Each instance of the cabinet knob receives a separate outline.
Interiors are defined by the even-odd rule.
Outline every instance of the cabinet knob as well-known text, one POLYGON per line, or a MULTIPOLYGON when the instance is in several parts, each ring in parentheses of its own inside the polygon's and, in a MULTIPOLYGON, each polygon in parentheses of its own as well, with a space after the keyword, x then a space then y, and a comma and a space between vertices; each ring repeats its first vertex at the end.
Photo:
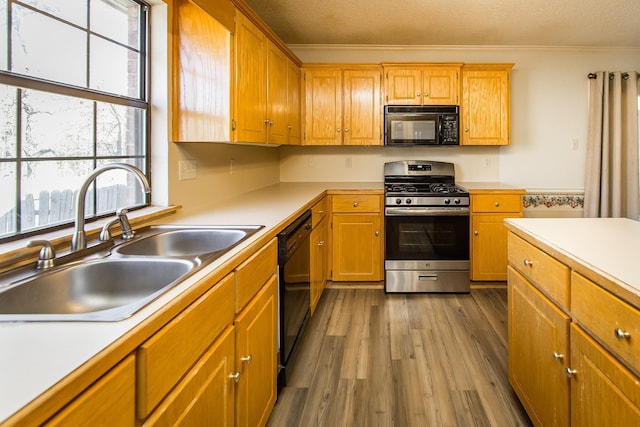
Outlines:
POLYGON ((375 233, 375 236, 379 236, 380 234, 379 230, 378 232, 377 230, 375 233))
POLYGON ((324 246, 324 241, 319 241, 319 242, 315 244, 320 247, 324 246))
POLYGON ((252 356, 251 354, 245 357, 241 357, 240 360, 243 363, 250 364, 252 360, 252 356))
POLYGON ((293 126, 292 125, 288 125, 288 129, 291 130, 293 129, 293 126))
POLYGON ((553 353, 553 359, 556 360, 562 360, 564 359, 564 355, 560 353, 554 352, 553 353))
POLYGON ((429 93, 424 93, 424 97, 428 97, 429 95, 429 93))
POLYGON ((630 333, 619 328, 616 328, 614 332, 617 339, 621 340, 624 339, 630 339, 631 337, 630 333))
POLYGON ((358 202, 357 201, 353 203, 353 207, 357 207, 358 206, 358 202))
POLYGON ((499 202, 495 202, 495 207, 499 207, 500 205, 500 203, 499 202))
POLYGON ((476 236, 480 235, 479 234, 479 233, 476 229, 473 234, 476 236))
POLYGON ((523 262, 524 266, 533 266, 533 261, 525 259, 523 262))
POLYGON ((341 132, 341 128, 337 128, 337 132, 340 133, 341 132))
POLYGON ((464 128, 464 132, 469 132, 469 129, 468 128, 464 128))
POLYGON ((316 212, 320 215, 324 214, 325 211, 324 210, 320 210, 316 212))
POLYGON ((228 378, 232 381, 237 382, 235 383, 239 382, 240 376, 241 375, 240 372, 236 372, 229 375, 228 378))
POLYGON ((570 378, 576 375, 577 374, 577 370, 569 368, 566 368, 565 373, 566 371, 566 375, 570 378))
POLYGON ((420 97, 421 95, 421 93, 420 92, 416 92, 416 97, 420 97))
POLYGON ((345 132, 349 132, 349 128, 345 128, 344 131, 345 132))

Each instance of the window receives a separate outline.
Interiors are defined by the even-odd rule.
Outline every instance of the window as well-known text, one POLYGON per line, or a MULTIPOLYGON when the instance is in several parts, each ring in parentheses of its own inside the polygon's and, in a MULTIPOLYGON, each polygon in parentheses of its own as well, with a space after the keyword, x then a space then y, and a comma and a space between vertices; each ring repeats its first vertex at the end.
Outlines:
MULTIPOLYGON (((67 226, 74 220, 77 192, 84 178, 95 168, 108 163, 118 162, 133 164, 148 174, 149 166, 147 72, 147 5, 138 0, 0 0, 0 189, 0 240, 18 238, 56 227, 67 226)), ((136 178, 123 170, 111 170, 100 175, 88 193, 85 208, 87 219, 111 214, 119 207, 138 207, 146 205, 148 201, 136 178)))

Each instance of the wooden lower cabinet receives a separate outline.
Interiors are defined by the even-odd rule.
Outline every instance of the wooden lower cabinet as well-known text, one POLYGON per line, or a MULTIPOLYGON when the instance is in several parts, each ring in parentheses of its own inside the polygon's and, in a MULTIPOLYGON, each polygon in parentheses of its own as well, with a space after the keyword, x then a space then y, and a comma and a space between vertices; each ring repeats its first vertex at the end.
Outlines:
POLYGON ((324 218, 311 232, 310 238, 311 242, 310 267, 310 304, 311 314, 313 314, 322 294, 327 282, 327 277, 326 270, 328 255, 328 246, 327 242, 328 236, 328 221, 324 218))
POLYGON ((236 385, 237 389, 235 413, 235 426, 265 426, 276 400, 277 368, 278 295, 277 276, 274 274, 264 287, 236 318, 234 322, 236 334, 236 366, 239 376, 236 385))
POLYGON ((571 425, 584 427, 595 426, 635 426, 640 425, 640 378, 627 369, 578 326, 572 323, 571 330, 571 367, 573 374, 571 380, 571 394, 572 398, 571 413, 571 425))
POLYGON ((380 214, 376 213, 362 214, 333 215, 333 237, 332 242, 333 258, 332 281, 380 281, 382 277, 382 239, 380 214))
POLYGON ((48 426, 135 426, 135 357, 130 355, 113 368, 82 394, 63 409, 44 425, 48 426))
POLYGON ((232 426, 234 422, 235 392, 234 368, 235 352, 235 327, 229 326, 194 367, 143 425, 148 426, 200 426, 223 427, 232 426))
POLYGON ((519 273, 509 266, 508 331, 509 346, 508 353, 509 380, 534 424, 538 426, 565 426, 569 424, 569 381, 565 371, 568 366, 569 336, 570 317, 544 296, 519 273))

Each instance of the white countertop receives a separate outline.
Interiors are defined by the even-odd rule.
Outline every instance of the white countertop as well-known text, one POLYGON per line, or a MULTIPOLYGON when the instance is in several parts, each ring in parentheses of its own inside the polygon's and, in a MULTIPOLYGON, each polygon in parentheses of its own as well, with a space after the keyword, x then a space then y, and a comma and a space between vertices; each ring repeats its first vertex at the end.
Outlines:
POLYGON ((636 306, 640 308, 640 222, 621 218, 519 218, 506 220, 507 227, 518 234, 533 238, 535 244, 576 271, 592 279, 602 286, 636 306))
POLYGON ((306 205, 327 190, 368 190, 383 191, 382 182, 373 183, 367 182, 335 183, 319 182, 315 183, 283 183, 263 188, 217 204, 213 202, 210 208, 197 213, 187 214, 180 213, 168 218, 164 218, 157 222, 166 223, 208 225, 264 225, 265 227, 225 255, 181 283, 128 319, 117 322, 33 322, 0 322, 0 424, 6 419, 96 355, 108 346, 134 328, 161 308, 264 234, 284 227, 299 214, 306 205))

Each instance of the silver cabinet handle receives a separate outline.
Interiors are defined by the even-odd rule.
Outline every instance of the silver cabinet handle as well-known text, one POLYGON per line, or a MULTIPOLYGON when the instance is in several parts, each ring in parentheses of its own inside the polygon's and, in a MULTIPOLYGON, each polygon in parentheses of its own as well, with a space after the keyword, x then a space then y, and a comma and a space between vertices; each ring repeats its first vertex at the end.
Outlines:
POLYGON ((565 371, 567 376, 571 378, 571 377, 576 375, 577 374, 577 370, 569 368, 565 368, 567 369, 565 371))
POLYGON ((243 363, 250 364, 252 360, 252 356, 251 354, 245 357, 241 357, 240 360, 243 363))
POLYGON ((233 381, 237 383, 238 381, 239 383, 240 375, 241 375, 240 372, 236 372, 236 373, 229 374, 228 378, 233 381))
POLYGON ((321 247, 325 245, 324 241, 318 241, 320 242, 316 243, 316 247, 317 246, 321 247))
POLYGON ((619 328, 616 328, 614 332, 617 339, 621 340, 624 339, 630 339, 631 337, 630 333, 619 328))
POLYGON ((564 359, 564 355, 560 353, 554 352, 553 351, 553 356, 554 360, 562 360, 564 359))
POLYGON ((533 266, 533 261, 525 259, 523 262, 524 266, 533 266))

